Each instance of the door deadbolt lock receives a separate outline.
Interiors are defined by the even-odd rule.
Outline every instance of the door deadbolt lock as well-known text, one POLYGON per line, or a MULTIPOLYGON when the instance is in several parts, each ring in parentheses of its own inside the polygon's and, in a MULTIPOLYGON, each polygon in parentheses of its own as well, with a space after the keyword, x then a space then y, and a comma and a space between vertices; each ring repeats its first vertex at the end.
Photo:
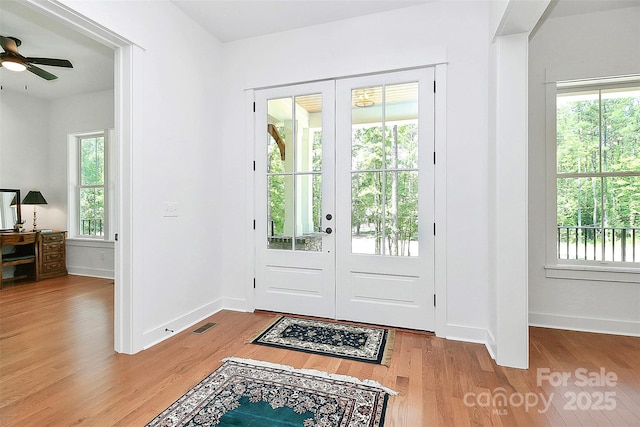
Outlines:
POLYGON ((332 219, 332 215, 331 214, 327 214, 326 217, 327 220, 331 220, 332 219))

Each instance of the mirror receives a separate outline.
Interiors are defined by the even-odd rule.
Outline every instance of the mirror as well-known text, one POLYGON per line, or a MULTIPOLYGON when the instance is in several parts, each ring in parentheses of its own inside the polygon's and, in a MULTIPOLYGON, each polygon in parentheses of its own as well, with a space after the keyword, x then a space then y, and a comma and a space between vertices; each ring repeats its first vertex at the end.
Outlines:
POLYGON ((21 223, 20 200, 20 190, 14 189, 0 189, 0 231, 13 231, 15 223, 21 223))

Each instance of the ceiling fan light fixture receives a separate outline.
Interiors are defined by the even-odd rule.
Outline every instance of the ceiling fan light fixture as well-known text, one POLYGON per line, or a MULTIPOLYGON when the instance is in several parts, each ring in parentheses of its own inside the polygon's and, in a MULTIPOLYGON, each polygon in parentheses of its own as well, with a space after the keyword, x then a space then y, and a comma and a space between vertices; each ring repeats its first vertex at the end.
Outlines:
POLYGON ((17 72, 25 71, 27 67, 24 63, 22 63, 19 59, 9 58, 3 58, 2 61, 1 65, 9 70, 17 72))

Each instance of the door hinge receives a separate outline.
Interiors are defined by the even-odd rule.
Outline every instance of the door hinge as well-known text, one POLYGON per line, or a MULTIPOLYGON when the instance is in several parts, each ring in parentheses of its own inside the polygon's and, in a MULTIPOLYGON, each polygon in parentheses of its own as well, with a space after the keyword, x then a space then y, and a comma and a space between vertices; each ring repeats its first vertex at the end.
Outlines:
POLYGON ((436 294, 434 294, 433 297, 433 304, 435 308, 436 306, 436 294))
POLYGON ((257 170, 256 169, 256 163, 254 159, 253 164, 253 171, 257 170))
MULTIPOLYGON (((433 84, 433 92, 436 93, 436 81, 434 81, 433 84)), ((255 112, 255 109, 254 110, 255 112)))
POLYGON ((115 233, 114 237, 116 242, 117 240, 118 242, 118 233, 115 233))
POLYGON ((435 237, 436 233, 436 223, 433 223, 433 234, 435 237))
POLYGON ((256 104, 257 103, 253 102, 253 111, 255 114, 256 110, 256 104))
POLYGON ((256 286, 256 278, 253 278, 253 287, 255 290, 256 286))
POLYGON ((256 227, 256 221, 254 218, 253 223, 253 228, 255 231, 256 227))
POLYGON ((434 150, 433 155, 433 163, 435 166, 436 162, 436 153, 434 150))

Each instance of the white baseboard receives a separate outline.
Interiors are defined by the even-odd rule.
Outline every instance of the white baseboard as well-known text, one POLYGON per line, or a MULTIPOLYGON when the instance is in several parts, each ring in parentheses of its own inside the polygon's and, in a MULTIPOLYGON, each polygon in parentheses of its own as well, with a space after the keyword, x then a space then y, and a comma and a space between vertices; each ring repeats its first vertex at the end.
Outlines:
POLYGON ((448 324, 445 338, 451 340, 484 344, 491 358, 496 360, 497 350, 495 339, 489 330, 473 327, 448 324))
POLYGON ((112 270, 101 269, 80 267, 67 266, 68 273, 72 275, 77 275, 93 277, 99 278, 103 278, 114 279, 114 271, 112 270))
POLYGON ((170 337, 191 327, 202 320, 207 318, 218 312, 224 308, 222 303, 223 299, 217 299, 189 313, 171 321, 144 332, 143 335, 144 349, 149 348, 170 337))
POLYGON ((529 312, 529 325, 556 329, 562 329, 578 331, 631 336, 640 336, 640 322, 629 321, 610 319, 586 318, 587 317, 570 316, 542 313, 535 313, 529 312))
POLYGON ((252 312, 253 310, 249 305, 247 299, 229 298, 221 298, 223 309, 234 311, 247 312, 252 312))
POLYGON ((486 329, 466 326, 447 324, 446 339, 469 342, 487 344, 487 333, 486 329))
POLYGON ((176 334, 192 327, 199 322, 217 313, 222 310, 226 310, 246 312, 253 310, 247 309, 247 301, 243 299, 224 298, 220 298, 170 322, 147 331, 143 335, 143 341, 145 342, 144 349, 149 348, 170 337, 176 334))
POLYGON ((492 359, 496 360, 497 354, 497 345, 494 337, 490 330, 486 330, 487 338, 486 347, 492 359))

